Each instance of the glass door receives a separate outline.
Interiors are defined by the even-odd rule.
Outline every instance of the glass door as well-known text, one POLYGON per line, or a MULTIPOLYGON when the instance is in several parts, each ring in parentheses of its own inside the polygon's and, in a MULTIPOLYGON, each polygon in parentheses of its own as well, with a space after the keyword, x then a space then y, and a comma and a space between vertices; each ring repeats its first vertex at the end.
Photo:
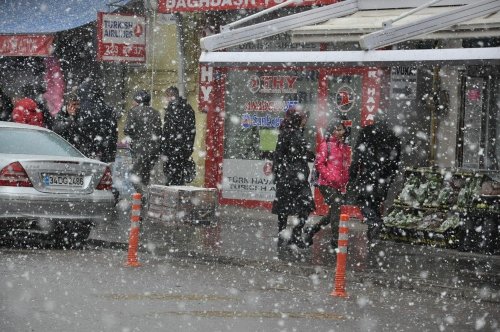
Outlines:
POLYGON ((500 128, 499 110, 500 106, 500 94, 499 77, 495 68, 478 68, 476 67, 469 70, 475 74, 464 75, 462 82, 463 95, 460 120, 458 145, 457 147, 458 165, 463 168, 474 169, 499 170, 500 148, 498 141, 499 140, 500 128))

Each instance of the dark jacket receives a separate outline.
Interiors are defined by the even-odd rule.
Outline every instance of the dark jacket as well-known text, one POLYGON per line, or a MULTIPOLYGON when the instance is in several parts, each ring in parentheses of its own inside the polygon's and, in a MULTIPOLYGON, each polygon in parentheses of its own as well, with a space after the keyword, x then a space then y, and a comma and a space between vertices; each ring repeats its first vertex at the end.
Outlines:
POLYGON ((52 130, 61 136, 73 145, 80 150, 79 145, 81 138, 82 134, 78 126, 77 121, 77 117, 69 115, 66 110, 66 107, 63 107, 61 111, 57 114, 53 121, 52 126, 52 130))
POLYGON ((169 160, 183 159, 185 160, 189 159, 192 154, 196 130, 195 125, 195 113, 191 106, 188 104, 186 99, 180 97, 174 101, 170 102, 165 111, 161 148, 161 154, 168 157, 174 157, 166 159, 169 160))
POLYGON ((11 121, 11 115, 13 108, 12 102, 11 101, 9 97, 0 89, 0 121, 11 121))
POLYGON ((399 167, 401 150, 401 143, 399 139, 388 127, 386 123, 382 122, 378 122, 374 124, 364 127, 360 132, 355 146, 353 150, 353 158, 350 170, 349 184, 349 188, 355 190, 358 199, 385 200, 389 187, 397 172, 399 167))
POLYGON ((148 106, 137 106, 132 108, 128 114, 126 124, 124 129, 124 133, 131 138, 131 153, 134 158, 138 158, 157 159, 159 155, 160 142, 162 133, 161 118, 159 112, 148 106))
POLYGON ((94 85, 92 81, 82 83, 77 92, 80 103, 80 109, 77 116, 77 120, 79 128, 83 134, 80 144, 80 149, 86 156, 99 159, 104 162, 111 162, 115 161, 117 140, 118 136, 117 129, 117 120, 114 110, 104 102, 104 96, 100 88, 94 85))
POLYGON ((273 172, 275 177, 276 189, 276 195, 272 207, 272 213, 277 214, 296 215, 300 215, 308 214, 315 209, 315 206, 310 185, 308 181, 310 171, 307 163, 314 160, 314 156, 308 151, 308 145, 303 135, 302 130, 288 127, 281 129, 278 139, 276 149, 273 156, 273 172))

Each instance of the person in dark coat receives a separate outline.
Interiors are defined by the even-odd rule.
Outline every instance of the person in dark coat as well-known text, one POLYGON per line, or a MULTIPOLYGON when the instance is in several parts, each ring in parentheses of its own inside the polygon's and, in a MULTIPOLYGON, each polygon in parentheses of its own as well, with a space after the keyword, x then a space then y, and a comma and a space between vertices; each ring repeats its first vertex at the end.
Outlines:
POLYGON ((401 143, 399 139, 383 120, 381 120, 361 129, 357 141, 353 150, 353 158, 350 170, 349 183, 349 190, 353 190, 355 195, 356 200, 368 225, 368 231, 367 235, 369 240, 376 238, 382 226, 382 204, 385 200, 390 186, 397 173, 400 163, 401 147, 401 143))
POLYGON ((0 121, 11 121, 11 114, 13 109, 13 105, 11 99, 8 95, 4 93, 4 92, 0 87, 0 121))
POLYGON ((289 244, 293 244, 301 248, 305 247, 302 237, 302 230, 309 215, 315 208, 315 204, 313 198, 311 188, 308 180, 310 171, 307 163, 314 160, 314 156, 309 150, 309 145, 306 141, 303 134, 304 127, 307 120, 307 115, 300 105, 297 105, 293 108, 289 109, 280 127, 280 132, 278 138, 276 149, 273 155, 273 172, 276 185, 276 193, 275 198, 272 204, 272 213, 278 215, 278 247, 282 247, 285 243, 289 244), (298 216, 299 222, 293 229, 291 239, 287 242, 284 241, 282 232, 287 228, 288 217, 293 215, 298 216))
POLYGON ((118 134, 117 129, 117 120, 114 110, 104 102, 104 95, 102 89, 92 80, 87 80, 78 87, 77 93, 80 104, 80 110, 78 114, 78 123, 79 129, 84 135, 81 136, 79 144, 80 151, 88 157, 100 160, 107 163, 114 162, 116 154, 118 134))
POLYGON ((131 140, 131 151, 133 162, 132 174, 136 177, 131 178, 137 191, 141 193, 144 191, 144 187, 148 185, 150 180, 151 171, 159 157, 159 150, 162 131, 161 117, 158 111, 149 106, 151 98, 147 91, 142 90, 135 93, 134 98, 134 106, 128 114, 124 132, 131 140))
POLYGON ((187 102, 187 100, 181 97, 177 88, 172 86, 166 90, 166 96, 168 100, 168 105, 165 110, 161 149, 161 157, 164 163, 163 170, 166 177, 166 185, 184 185, 193 179, 193 171, 195 173, 194 162, 191 156, 193 152, 193 148, 196 130, 195 125, 195 114, 193 109, 187 102))
POLYGON ((78 97, 76 93, 70 93, 66 98, 65 104, 61 110, 56 116, 53 121, 53 126, 52 130, 61 136, 73 145, 80 150, 80 143, 82 139, 81 136, 85 134, 82 133, 78 124, 78 115, 80 107, 80 103, 78 97))

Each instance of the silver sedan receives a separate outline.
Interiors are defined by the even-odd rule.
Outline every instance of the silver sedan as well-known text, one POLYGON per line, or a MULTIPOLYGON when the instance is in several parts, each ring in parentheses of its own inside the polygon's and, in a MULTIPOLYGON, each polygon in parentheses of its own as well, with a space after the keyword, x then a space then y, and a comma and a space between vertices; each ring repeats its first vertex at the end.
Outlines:
POLYGON ((114 208, 114 197, 111 190, 112 179, 109 165, 86 157, 69 143, 50 130, 38 127, 7 122, 0 122, 0 230, 3 236, 25 231, 46 233, 59 243, 74 244, 80 243, 88 237, 92 226, 109 218, 114 208))

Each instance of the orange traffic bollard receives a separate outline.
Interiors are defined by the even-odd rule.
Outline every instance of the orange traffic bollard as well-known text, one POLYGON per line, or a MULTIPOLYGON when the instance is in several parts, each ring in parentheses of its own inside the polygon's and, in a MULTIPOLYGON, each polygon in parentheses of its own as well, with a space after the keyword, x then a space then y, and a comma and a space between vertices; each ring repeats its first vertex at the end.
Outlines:
POLYGON ((128 259, 125 266, 134 267, 142 266, 138 261, 138 255, 137 255, 139 239, 139 226, 141 210, 141 201, 142 195, 139 193, 134 193, 132 196, 131 221, 131 226, 130 231, 129 238, 128 259))
POLYGON ((347 297, 347 294, 345 290, 346 268, 347 255, 348 241, 348 227, 347 223, 349 219, 349 215, 345 214, 340 214, 339 231, 338 248, 337 255, 336 270, 334 284, 334 289, 331 294, 332 296, 339 297, 347 297))
POLYGON ((361 210, 358 206, 350 205, 342 205, 340 208, 340 213, 342 214, 346 214, 350 217, 356 218, 357 219, 361 221, 363 221, 363 216, 361 210))

